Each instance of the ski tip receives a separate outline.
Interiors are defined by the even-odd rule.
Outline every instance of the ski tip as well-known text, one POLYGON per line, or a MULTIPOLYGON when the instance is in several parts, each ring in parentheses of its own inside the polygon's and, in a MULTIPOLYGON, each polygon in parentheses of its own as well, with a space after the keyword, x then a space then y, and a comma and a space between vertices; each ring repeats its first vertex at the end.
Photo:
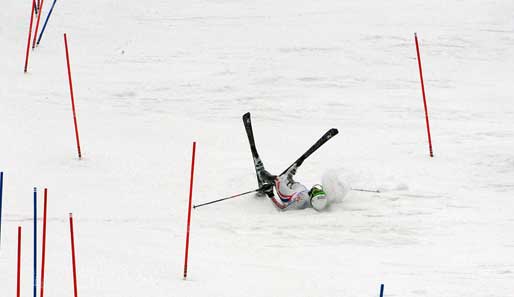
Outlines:
POLYGON ((250 112, 248 112, 243 115, 243 119, 246 118, 250 117, 250 112))
POLYGON ((333 135, 337 135, 339 132, 337 128, 333 128, 331 129, 330 130, 331 134, 333 135))

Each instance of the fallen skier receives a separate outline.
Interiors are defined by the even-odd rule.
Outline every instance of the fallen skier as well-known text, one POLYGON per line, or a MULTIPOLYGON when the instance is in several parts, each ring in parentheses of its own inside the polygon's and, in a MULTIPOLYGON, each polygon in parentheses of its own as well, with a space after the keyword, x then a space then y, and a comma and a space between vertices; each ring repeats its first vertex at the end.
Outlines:
POLYGON ((331 129, 324 134, 319 140, 286 170, 281 174, 277 176, 273 175, 266 171, 256 149, 251 122, 250 113, 243 114, 243 120, 247 134, 249 140, 255 167, 259 188, 258 192, 268 196, 276 207, 282 210, 295 209, 302 209, 310 207, 320 211, 326 208, 328 204, 327 196, 321 185, 314 185, 310 190, 301 183, 294 181, 293 177, 296 173, 297 168, 302 164, 305 159, 330 139, 338 133, 337 129, 331 129))
POLYGON ((279 176, 273 176, 263 169, 260 173, 260 178, 263 182, 263 192, 269 197, 276 207, 282 210, 293 209, 303 209, 311 207, 318 211, 320 211, 327 207, 328 203, 327 196, 321 185, 317 184, 313 186, 310 190, 302 184, 293 180, 293 177, 296 173, 297 166, 295 164, 283 174, 279 176), (277 195, 275 197, 275 191, 277 195))

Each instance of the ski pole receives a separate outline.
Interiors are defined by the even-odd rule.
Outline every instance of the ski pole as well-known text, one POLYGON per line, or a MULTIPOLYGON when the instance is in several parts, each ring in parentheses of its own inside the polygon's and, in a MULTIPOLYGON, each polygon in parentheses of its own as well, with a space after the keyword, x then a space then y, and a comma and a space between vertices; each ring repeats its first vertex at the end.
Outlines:
POLYGON ((378 190, 361 189, 358 188, 351 188, 352 191, 370 192, 376 193, 380 193, 380 191, 378 190))
POLYGON ((262 189, 258 188, 260 189, 257 189, 249 191, 231 196, 223 198, 208 202, 197 205, 193 205, 193 207, 194 209, 198 207, 207 205, 219 202, 230 199, 242 196, 248 194, 260 191, 262 189))

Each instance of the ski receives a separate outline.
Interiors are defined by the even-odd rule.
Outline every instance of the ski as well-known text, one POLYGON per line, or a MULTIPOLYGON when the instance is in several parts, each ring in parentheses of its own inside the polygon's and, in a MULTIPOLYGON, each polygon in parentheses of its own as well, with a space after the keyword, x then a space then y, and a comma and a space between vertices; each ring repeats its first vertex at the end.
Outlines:
POLYGON ((302 155, 292 164, 281 173, 281 175, 285 174, 289 169, 295 165, 298 167, 313 153, 317 150, 324 144, 333 137, 338 134, 338 130, 335 128, 333 128, 328 131, 313 145, 302 155))
MULTIPOLYGON (((251 121, 251 117, 250 112, 248 112, 243 115, 243 121, 248 138, 249 142, 254 163, 257 179, 259 189, 261 189, 263 185, 263 182, 260 177, 260 172, 265 169, 264 168, 263 162, 261 160, 257 151, 254 138, 252 126, 251 121)), ((258 192, 262 193, 262 191, 258 192)))
MULTIPOLYGON (((264 168, 263 162, 261 160, 256 148, 251 121, 251 116, 249 112, 247 112, 242 117, 245 128, 248 138, 252 154, 253 159, 259 188, 258 193, 260 194, 264 194, 264 186, 269 185, 269 179, 274 178, 274 176, 269 174, 264 168)), ((304 161, 317 150, 329 140, 333 137, 338 134, 338 130, 335 127, 329 130, 292 164, 281 173, 281 175, 285 174, 289 169, 295 165, 298 167, 301 166, 304 161)))

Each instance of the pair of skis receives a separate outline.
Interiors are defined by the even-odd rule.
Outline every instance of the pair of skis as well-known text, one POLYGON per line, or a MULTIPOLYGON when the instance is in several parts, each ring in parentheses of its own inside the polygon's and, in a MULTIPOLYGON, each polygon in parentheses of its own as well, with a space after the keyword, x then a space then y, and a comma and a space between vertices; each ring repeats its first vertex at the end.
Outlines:
MULTIPOLYGON (((258 189, 253 190, 238 194, 223 198, 193 206, 195 208, 207 205, 242 196, 248 194, 256 192, 260 195, 264 195, 268 191, 272 190, 269 186, 271 185, 270 180, 274 176, 268 173, 265 169, 262 160, 261 160, 256 148, 253 132, 250 113, 248 112, 243 115, 243 121, 249 141, 257 177, 258 189)), ((280 174, 282 175, 287 172, 292 167, 296 165, 298 167, 313 153, 334 136, 338 134, 338 130, 334 128, 329 130, 301 156, 280 174)))
MULTIPOLYGON (((258 191, 259 193, 264 194, 263 188, 266 184, 261 175, 270 174, 265 171, 263 163, 257 151, 255 143, 251 121, 251 116, 249 112, 248 112, 243 115, 243 121, 248 138, 251 150, 255 168, 259 190, 258 191)), ((281 175, 285 173, 292 167, 296 165, 296 167, 301 166, 304 161, 324 144, 333 137, 338 134, 338 130, 334 128, 329 130, 315 143, 303 154, 295 161, 281 173, 281 175)))

